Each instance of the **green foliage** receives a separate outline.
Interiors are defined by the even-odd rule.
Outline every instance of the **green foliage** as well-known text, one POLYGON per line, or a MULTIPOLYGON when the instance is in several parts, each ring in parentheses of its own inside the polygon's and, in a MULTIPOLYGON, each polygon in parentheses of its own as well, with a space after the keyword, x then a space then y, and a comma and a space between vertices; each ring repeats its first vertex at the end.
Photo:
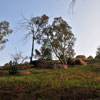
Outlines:
POLYGON ((35 49, 36 55, 35 54, 36 58, 39 57, 37 58, 42 58, 46 60, 52 60, 52 52, 50 48, 46 48, 46 47, 42 45, 42 46, 39 52, 36 48, 36 51, 35 49))
POLYGON ((97 49, 96 54, 96 58, 99 59, 100 59, 100 45, 97 49))
POLYGON ((61 63, 66 64, 67 64, 66 59, 67 58, 71 58, 75 55, 73 47, 76 39, 74 36, 74 35, 71 30, 71 28, 65 20, 64 21, 62 17, 56 17, 58 18, 54 18, 54 20, 51 25, 48 25, 45 29, 44 27, 43 33, 45 34, 43 40, 42 38, 43 45, 47 46, 47 47, 51 48, 52 51, 61 62, 61 63), (62 59, 60 58, 61 56, 62 54, 62 59))
POLYGON ((87 60, 83 60, 88 64, 96 64, 100 63, 100 59, 89 59, 87 60))
POLYGON ((10 66, 8 71, 10 75, 17 75, 18 73, 18 68, 17 67, 13 65, 14 66, 10 66))
POLYGON ((42 46, 41 49, 42 55, 44 59, 48 60, 52 60, 52 52, 51 54, 52 50, 49 48, 44 47, 46 46, 42 46))
POLYGON ((9 40, 4 38, 5 37, 12 33, 12 31, 13 30, 9 29, 9 22, 5 21, 1 21, 3 22, 0 22, 0 49, 2 49, 6 46, 4 44, 9 40))

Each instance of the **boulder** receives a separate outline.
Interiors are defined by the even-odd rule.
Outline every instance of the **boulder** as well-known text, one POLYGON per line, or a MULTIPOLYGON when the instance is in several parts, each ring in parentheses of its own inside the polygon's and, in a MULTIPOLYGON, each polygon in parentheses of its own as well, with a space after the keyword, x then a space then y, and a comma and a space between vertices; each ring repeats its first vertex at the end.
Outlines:
POLYGON ((7 63, 5 64, 3 65, 5 66, 9 66, 9 64, 7 63))
POLYGON ((83 60, 85 59, 78 59, 80 58, 75 59, 77 58, 73 58, 69 60, 68 59, 68 64, 71 65, 87 65, 87 63, 83 60))
POLYGON ((25 65, 29 65, 30 63, 26 61, 27 62, 24 62, 25 65))
POLYGON ((90 56, 86 59, 94 59, 92 58, 94 57, 90 56))
POLYGON ((86 56, 84 55, 80 55, 76 56, 76 59, 86 59, 86 56))
POLYGON ((46 60, 42 58, 40 58, 40 59, 32 61, 31 64, 35 66, 35 68, 44 68, 48 67, 48 64, 46 60))
POLYGON ((88 64, 81 59, 76 59, 75 61, 76 65, 85 65, 86 66, 88 64))
POLYGON ((51 66, 51 68, 56 69, 67 69, 69 67, 66 65, 59 64, 55 64, 51 66))

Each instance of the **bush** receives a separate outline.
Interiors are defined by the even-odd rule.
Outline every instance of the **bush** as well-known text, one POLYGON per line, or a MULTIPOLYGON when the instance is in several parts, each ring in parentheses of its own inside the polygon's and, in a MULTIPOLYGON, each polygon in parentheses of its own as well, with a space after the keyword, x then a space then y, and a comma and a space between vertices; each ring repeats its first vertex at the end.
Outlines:
POLYGON ((48 66, 47 61, 44 59, 40 58, 36 63, 36 67, 39 68, 47 68, 48 66))
POLYGON ((70 58, 68 58, 67 62, 69 65, 73 65, 73 60, 70 58))
POLYGON ((100 63, 100 59, 92 59, 88 60, 83 60, 88 64, 93 64, 100 63))
POLYGON ((1 69, 4 70, 9 70, 9 66, 2 66, 1 69))
POLYGON ((18 68, 15 66, 10 66, 9 69, 9 71, 8 71, 10 75, 14 75, 18 74, 18 68))

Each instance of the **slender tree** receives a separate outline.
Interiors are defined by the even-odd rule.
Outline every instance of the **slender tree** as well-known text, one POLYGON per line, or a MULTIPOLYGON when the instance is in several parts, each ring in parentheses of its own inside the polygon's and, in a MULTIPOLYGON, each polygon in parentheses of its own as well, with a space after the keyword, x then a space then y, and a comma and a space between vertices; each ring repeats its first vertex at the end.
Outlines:
POLYGON ((48 16, 44 15, 41 16, 33 17, 32 18, 28 20, 29 19, 24 18, 24 22, 22 23, 22 27, 24 27, 27 31, 28 29, 28 32, 25 37, 26 40, 31 34, 32 40, 32 46, 31 53, 30 62, 31 64, 34 54, 35 44, 35 40, 39 45, 41 43, 40 40, 41 42, 42 30, 47 24, 48 22, 48 16))

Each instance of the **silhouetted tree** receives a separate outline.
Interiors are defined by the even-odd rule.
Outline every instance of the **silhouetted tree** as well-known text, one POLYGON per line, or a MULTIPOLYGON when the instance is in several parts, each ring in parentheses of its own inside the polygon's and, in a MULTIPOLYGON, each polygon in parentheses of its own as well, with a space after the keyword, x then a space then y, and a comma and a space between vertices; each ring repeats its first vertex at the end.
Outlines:
POLYGON ((27 35, 26 33, 25 39, 27 39, 31 34, 32 38, 32 46, 31 53, 30 62, 31 64, 34 54, 35 40, 39 45, 41 43, 40 40, 41 42, 42 30, 47 24, 48 22, 48 16, 44 15, 41 16, 33 17, 30 19, 28 19, 24 18, 24 22, 22 23, 22 27, 23 27, 27 30, 29 31, 27 35))
POLYGON ((5 43, 9 40, 4 38, 6 37, 6 36, 12 33, 12 31, 13 30, 9 29, 9 22, 5 21, 1 21, 3 22, 0 22, 0 49, 3 49, 5 47, 5 43))

